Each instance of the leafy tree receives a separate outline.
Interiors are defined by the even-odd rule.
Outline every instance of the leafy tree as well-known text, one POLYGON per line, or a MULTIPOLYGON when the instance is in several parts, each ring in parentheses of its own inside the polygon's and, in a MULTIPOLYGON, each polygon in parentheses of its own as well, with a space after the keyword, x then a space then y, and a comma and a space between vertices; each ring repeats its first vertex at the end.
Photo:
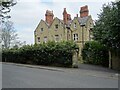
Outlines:
POLYGON ((94 37, 95 40, 99 41, 108 47, 109 50, 113 50, 117 51, 115 50, 119 51, 118 50, 120 51, 120 30, 119 32, 120 24, 120 1, 118 2, 114 3, 116 2, 109 3, 108 5, 103 5, 102 12, 100 13, 98 18, 99 18, 95 23, 94 29, 93 33, 94 37))
POLYGON ((120 24, 120 1, 118 2, 112 2, 106 5, 103 5, 102 11, 99 15, 98 19, 95 23, 93 34, 94 35, 94 39, 100 42, 106 46, 107 46, 107 47, 109 51, 109 67, 115 69, 120 70, 120 30, 119 32, 120 24))

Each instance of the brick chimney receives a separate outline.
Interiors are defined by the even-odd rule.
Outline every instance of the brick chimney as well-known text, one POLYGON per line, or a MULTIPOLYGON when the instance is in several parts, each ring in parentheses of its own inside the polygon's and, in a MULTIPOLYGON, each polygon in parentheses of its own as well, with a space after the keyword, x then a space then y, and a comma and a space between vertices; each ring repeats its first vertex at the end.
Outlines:
POLYGON ((76 14, 76 17, 78 17, 78 14, 76 14))
POLYGON ((65 7, 63 13, 63 18, 64 24, 67 24, 67 12, 65 7))
POLYGON ((88 16, 89 13, 88 6, 86 5, 80 8, 80 17, 82 18, 88 16))
POLYGON ((68 15, 65 7, 63 13, 63 18, 64 24, 67 24, 70 19, 71 21, 71 15, 69 13, 68 15))
POLYGON ((45 20, 50 26, 52 24, 54 15, 53 12, 54 11, 51 11, 47 10, 45 16, 45 20))
POLYGON ((69 14, 67 14, 67 21, 71 20, 71 15, 69 14))

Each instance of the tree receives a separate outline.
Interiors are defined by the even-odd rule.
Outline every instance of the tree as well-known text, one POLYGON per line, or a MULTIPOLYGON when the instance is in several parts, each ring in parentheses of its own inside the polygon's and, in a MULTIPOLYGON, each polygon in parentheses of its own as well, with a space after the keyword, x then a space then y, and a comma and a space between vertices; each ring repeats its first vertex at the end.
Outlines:
POLYGON ((100 13, 98 18, 99 18, 95 23, 94 29, 93 33, 94 37, 95 40, 99 41, 108 47, 109 50, 120 50, 120 33, 119 29, 120 25, 120 2, 116 2, 116 3, 113 2, 107 5, 103 5, 102 12, 100 13))
POLYGON ((2 39, 4 47, 5 48, 10 48, 10 46, 12 46, 18 38, 18 34, 16 34, 16 32, 13 26, 13 23, 9 21, 7 23, 6 21, 2 27, 2 39))
POLYGON ((11 7, 15 5, 16 5, 17 1, 18 0, 0 0, 0 44, 3 40, 3 46, 4 48, 8 48, 12 46, 18 47, 19 46, 23 44, 21 42, 17 40, 18 38, 18 34, 17 36, 15 29, 14 31, 13 23, 8 20, 11 16, 9 14, 10 10, 11 12, 11 7))
POLYGON ((94 39, 100 42, 106 46, 108 47, 109 53, 109 65, 110 69, 111 67, 115 69, 120 70, 120 30, 119 32, 120 24, 120 1, 118 2, 114 2, 110 3, 107 5, 103 5, 102 11, 99 15, 98 19, 95 23, 94 29, 93 31, 94 39))
MULTIPOLYGON (((0 45, 2 41, 2 30, 4 25, 10 17, 8 14, 11 10, 11 7, 15 5, 16 5, 17 1, 16 3, 16 0, 0 0, 0 45)), ((4 31, 4 30, 3 29, 3 31, 4 31)))

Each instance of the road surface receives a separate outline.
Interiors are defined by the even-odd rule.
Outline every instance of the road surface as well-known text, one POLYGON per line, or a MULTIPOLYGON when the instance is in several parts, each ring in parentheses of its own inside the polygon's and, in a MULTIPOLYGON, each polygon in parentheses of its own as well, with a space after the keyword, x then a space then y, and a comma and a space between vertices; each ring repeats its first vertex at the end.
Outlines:
POLYGON ((70 70, 57 71, 41 69, 25 67, 13 65, 6 64, 2 64, 2 88, 118 88, 118 80, 117 78, 107 77, 107 74, 104 78, 104 73, 103 76, 99 76, 97 73, 98 76, 96 76, 92 75, 92 71, 91 74, 87 74, 87 70, 83 72, 84 71, 76 70, 75 71, 68 69, 70 70))

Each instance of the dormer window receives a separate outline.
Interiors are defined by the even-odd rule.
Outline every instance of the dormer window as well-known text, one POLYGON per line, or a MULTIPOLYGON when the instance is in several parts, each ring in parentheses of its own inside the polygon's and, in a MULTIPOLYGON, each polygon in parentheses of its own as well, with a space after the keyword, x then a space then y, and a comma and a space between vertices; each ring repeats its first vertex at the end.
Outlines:
POLYGON ((55 29, 58 29, 58 24, 56 24, 55 27, 55 29))
POLYGON ((41 32, 43 32, 43 28, 41 28, 41 32))
POLYGON ((76 28, 76 23, 74 23, 74 28, 76 28))

